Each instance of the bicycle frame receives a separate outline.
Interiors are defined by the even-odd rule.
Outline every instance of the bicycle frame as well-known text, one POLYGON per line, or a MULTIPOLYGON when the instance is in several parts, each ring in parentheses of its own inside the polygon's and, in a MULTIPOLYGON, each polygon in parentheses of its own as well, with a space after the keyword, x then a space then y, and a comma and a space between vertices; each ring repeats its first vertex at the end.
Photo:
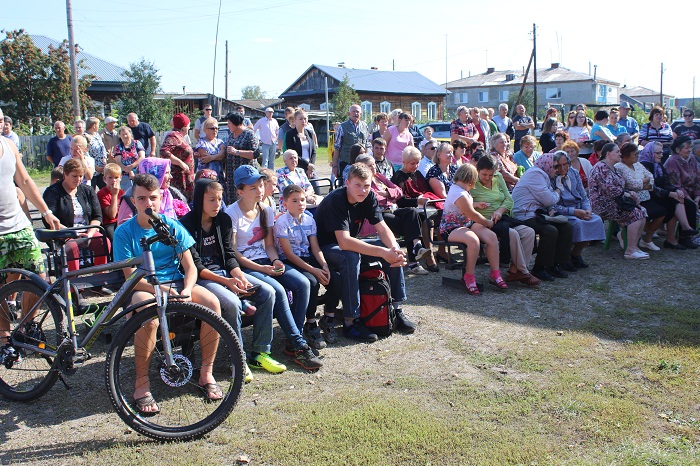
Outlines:
MULTIPOLYGON (((146 278, 149 283, 154 286, 155 301, 158 307, 158 314, 166 364, 169 368, 176 367, 173 359, 172 350, 165 314, 167 308, 168 294, 161 289, 157 277, 149 240, 157 237, 151 237, 142 241, 143 251, 141 257, 133 258, 118 262, 84 268, 73 271, 68 271, 65 245, 61 246, 62 276, 51 285, 40 279, 47 286, 44 293, 30 311, 24 314, 16 329, 22 328, 32 315, 39 304, 43 302, 49 295, 68 298, 57 300, 67 318, 68 336, 75 350, 82 348, 89 349, 102 331, 125 315, 152 302, 152 300, 134 304, 115 316, 116 312, 126 301, 141 279, 146 278), (80 342, 75 327, 75 319, 69 279, 99 273, 120 270, 131 267, 137 268, 126 280, 109 304, 101 314, 85 337, 80 342)), ((35 352, 50 357, 57 357, 58 348, 52 349, 47 345, 43 349, 37 346, 15 341, 11 336, 14 345, 20 348, 30 349, 35 352)), ((26 277, 36 281, 34 277, 24 271, 20 271, 26 277)), ((7 269, 8 272, 19 272, 15 269, 7 269)))

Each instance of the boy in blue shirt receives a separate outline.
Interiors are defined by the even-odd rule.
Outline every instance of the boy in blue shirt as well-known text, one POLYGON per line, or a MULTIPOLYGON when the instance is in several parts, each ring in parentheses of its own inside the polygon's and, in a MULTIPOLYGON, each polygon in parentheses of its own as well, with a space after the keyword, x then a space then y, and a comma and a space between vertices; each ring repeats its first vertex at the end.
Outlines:
MULTIPOLYGON (((197 271, 189 249, 195 242, 179 221, 164 216, 160 217, 174 234, 179 243, 175 249, 158 242, 151 245, 158 281, 173 283, 160 285, 164 291, 189 296, 183 300, 198 303, 220 315, 220 303, 214 295, 203 287, 196 285, 197 271)), ((114 236, 113 249, 114 260, 119 261, 141 256, 142 250, 139 241, 142 237, 151 237, 156 234, 149 221, 150 217, 144 212, 149 208, 154 212, 159 212, 161 197, 160 184, 154 176, 149 174, 139 174, 133 178, 132 201, 138 213, 116 229, 114 236)), ((154 319, 143 326, 136 334, 137 339, 151 343, 147 345, 134 345, 136 375, 134 396, 135 408, 144 415, 159 413, 159 408, 151 393, 148 372, 150 361, 155 345, 158 322, 154 319)), ((202 324, 200 339, 202 350, 202 364, 200 369, 199 384, 206 399, 214 401, 223 398, 222 388, 217 385, 212 373, 212 369, 218 345, 218 335, 208 330, 207 324, 202 324)), ((154 298, 154 288, 143 278, 137 285, 131 296, 129 305, 154 298)), ((136 268, 124 268, 123 272, 127 278, 134 272, 136 268)))

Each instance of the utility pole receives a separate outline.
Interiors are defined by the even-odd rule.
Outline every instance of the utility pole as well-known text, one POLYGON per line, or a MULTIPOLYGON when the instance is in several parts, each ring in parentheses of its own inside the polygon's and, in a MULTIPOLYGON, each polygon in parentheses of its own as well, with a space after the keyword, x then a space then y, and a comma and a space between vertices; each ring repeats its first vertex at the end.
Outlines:
POLYGON ((228 60, 229 56, 228 45, 228 40, 226 40, 225 45, 225 99, 228 100, 228 81, 229 69, 228 60))
POLYGON ((75 48, 72 19, 72 11, 71 0, 66 0, 67 17, 67 21, 69 44, 70 64, 73 107, 74 115, 75 119, 80 119, 81 114, 79 100, 78 87, 77 64, 76 66, 75 48))
POLYGON ((663 76, 664 70, 663 63, 661 63, 660 78, 660 106, 665 109, 664 105, 663 94, 663 76))
POLYGON ((537 128, 537 106, 538 102, 537 95, 537 75, 536 52, 536 26, 534 22, 533 25, 533 78, 534 105, 533 114, 535 126, 537 128))

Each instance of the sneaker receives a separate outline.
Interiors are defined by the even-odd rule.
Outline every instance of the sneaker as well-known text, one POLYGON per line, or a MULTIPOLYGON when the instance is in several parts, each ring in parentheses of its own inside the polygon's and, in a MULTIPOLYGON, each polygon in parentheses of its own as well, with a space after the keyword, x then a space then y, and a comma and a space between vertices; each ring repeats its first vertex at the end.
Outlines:
POLYGON ((408 270, 409 273, 415 275, 428 275, 429 273, 428 271, 419 264, 415 263, 417 264, 409 265, 408 270))
POLYGON ((253 358, 249 358, 249 363, 252 367, 261 368, 269 372, 274 374, 283 372, 287 369, 285 365, 278 362, 271 357, 269 353, 259 353, 253 358))
POLYGON ((324 365, 319 358, 314 354, 312 350, 308 345, 303 348, 295 351, 295 355, 293 361, 302 367, 307 370, 317 370, 324 365))
POLYGON ((335 322, 333 317, 326 316, 324 315, 319 321, 319 325, 322 331, 322 335, 325 340, 328 344, 335 344, 338 340, 335 328, 335 322))
POLYGON ((422 243, 419 242, 415 244, 413 248, 413 252, 415 256, 415 261, 419 261, 425 257, 426 255, 430 253, 429 249, 423 247, 422 243))
POLYGON ((371 343, 372 342, 376 342, 378 340, 378 336, 370 331, 363 323, 360 318, 355 318, 352 325, 343 327, 343 335, 347 338, 353 339, 358 341, 371 343))
POLYGON ((244 383, 248 384, 254 380, 254 377, 247 363, 245 366, 245 368, 244 383))
POLYGON ((410 334, 414 333, 416 329, 416 325, 409 320, 404 314, 401 308, 395 310, 396 320, 396 329, 403 333, 410 334))
POLYGON ((321 330, 317 323, 309 324, 308 323, 304 325, 304 334, 305 338, 310 346, 316 349, 321 349, 326 348, 327 344, 322 335, 321 334, 321 330))
POLYGON ((639 243, 639 247, 653 251, 658 251, 661 249, 652 242, 654 241, 647 242, 640 238, 639 243))

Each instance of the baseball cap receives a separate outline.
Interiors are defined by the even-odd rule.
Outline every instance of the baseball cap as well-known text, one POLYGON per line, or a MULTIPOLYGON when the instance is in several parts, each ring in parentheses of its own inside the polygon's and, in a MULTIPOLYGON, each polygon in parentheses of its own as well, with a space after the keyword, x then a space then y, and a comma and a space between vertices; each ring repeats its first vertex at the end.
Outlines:
POLYGON ((630 109, 631 107, 629 103, 625 101, 624 101, 620 103, 619 108, 625 108, 630 109))
POLYGON ((243 165, 234 170, 234 182, 235 186, 244 185, 250 185, 258 181, 259 179, 264 178, 264 175, 260 174, 256 168, 251 165, 243 165))
POLYGON ((109 116, 105 118, 104 122, 105 124, 114 123, 118 122, 118 121, 115 117, 109 116))

